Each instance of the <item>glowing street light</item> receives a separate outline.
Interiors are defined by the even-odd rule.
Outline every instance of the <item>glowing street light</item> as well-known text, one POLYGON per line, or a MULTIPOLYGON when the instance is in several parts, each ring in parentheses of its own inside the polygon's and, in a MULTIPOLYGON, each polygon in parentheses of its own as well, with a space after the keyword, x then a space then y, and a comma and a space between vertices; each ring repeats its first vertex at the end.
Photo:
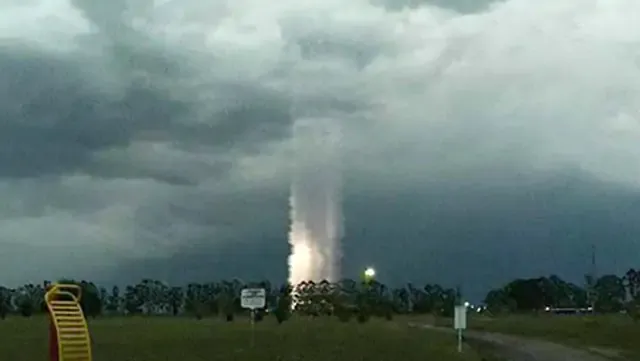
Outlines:
POLYGON ((366 269, 365 268, 364 274, 365 280, 368 281, 372 280, 375 276, 376 274, 375 269, 374 269, 370 267, 366 269))

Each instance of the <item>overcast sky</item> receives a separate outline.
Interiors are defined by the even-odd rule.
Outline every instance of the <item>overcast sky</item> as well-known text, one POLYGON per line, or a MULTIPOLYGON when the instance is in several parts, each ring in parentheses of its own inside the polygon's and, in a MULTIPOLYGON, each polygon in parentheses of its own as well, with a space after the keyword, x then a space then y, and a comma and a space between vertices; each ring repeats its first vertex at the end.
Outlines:
POLYGON ((383 282, 463 283, 472 295, 515 277, 555 273, 578 282, 589 269, 591 243, 597 246, 599 272, 621 272, 640 263, 640 30, 636 23, 640 8, 638 0, 514 0, 491 2, 476 0, 278 0, 0 0, 0 283, 9 285, 64 276, 114 283, 149 277, 175 282, 227 278, 284 280, 286 276, 291 123, 298 117, 330 117, 342 123, 345 233, 344 276, 355 276, 367 265, 375 265, 383 282))

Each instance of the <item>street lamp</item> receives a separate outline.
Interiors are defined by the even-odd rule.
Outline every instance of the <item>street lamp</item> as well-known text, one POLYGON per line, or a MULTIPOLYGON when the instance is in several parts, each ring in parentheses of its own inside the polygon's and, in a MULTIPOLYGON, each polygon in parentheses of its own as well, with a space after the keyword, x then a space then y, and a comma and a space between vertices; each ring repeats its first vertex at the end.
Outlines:
POLYGON ((371 268, 373 267, 369 267, 365 269, 364 274, 364 278, 366 282, 369 282, 374 279, 376 274, 375 269, 371 268))

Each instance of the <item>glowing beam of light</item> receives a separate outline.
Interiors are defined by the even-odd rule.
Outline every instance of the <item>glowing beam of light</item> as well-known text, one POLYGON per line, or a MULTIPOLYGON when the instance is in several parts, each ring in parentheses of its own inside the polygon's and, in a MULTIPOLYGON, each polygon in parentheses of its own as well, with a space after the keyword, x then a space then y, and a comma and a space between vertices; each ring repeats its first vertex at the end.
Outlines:
POLYGON ((323 280, 334 282, 340 278, 341 243, 342 235, 341 183, 339 164, 339 156, 340 130, 332 119, 306 118, 295 121, 293 131, 294 153, 293 175, 290 200, 291 226, 289 237, 291 252, 289 259, 289 282, 294 286, 303 281, 312 281, 317 282, 323 280))

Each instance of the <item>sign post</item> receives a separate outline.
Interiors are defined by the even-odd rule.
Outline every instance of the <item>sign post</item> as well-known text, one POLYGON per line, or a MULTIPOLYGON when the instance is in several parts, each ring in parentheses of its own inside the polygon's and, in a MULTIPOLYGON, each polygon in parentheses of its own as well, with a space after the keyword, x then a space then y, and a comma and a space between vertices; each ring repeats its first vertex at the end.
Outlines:
POLYGON ((463 330, 467 328, 467 308, 465 304, 455 306, 454 313, 454 328, 457 332, 457 336, 458 340, 457 348, 459 353, 462 352, 462 340, 463 330))
POLYGON ((251 347, 254 348, 255 338, 255 313, 257 309, 265 308, 266 304, 266 290, 262 288, 246 288, 241 291, 241 307, 243 308, 250 309, 251 315, 251 347))

